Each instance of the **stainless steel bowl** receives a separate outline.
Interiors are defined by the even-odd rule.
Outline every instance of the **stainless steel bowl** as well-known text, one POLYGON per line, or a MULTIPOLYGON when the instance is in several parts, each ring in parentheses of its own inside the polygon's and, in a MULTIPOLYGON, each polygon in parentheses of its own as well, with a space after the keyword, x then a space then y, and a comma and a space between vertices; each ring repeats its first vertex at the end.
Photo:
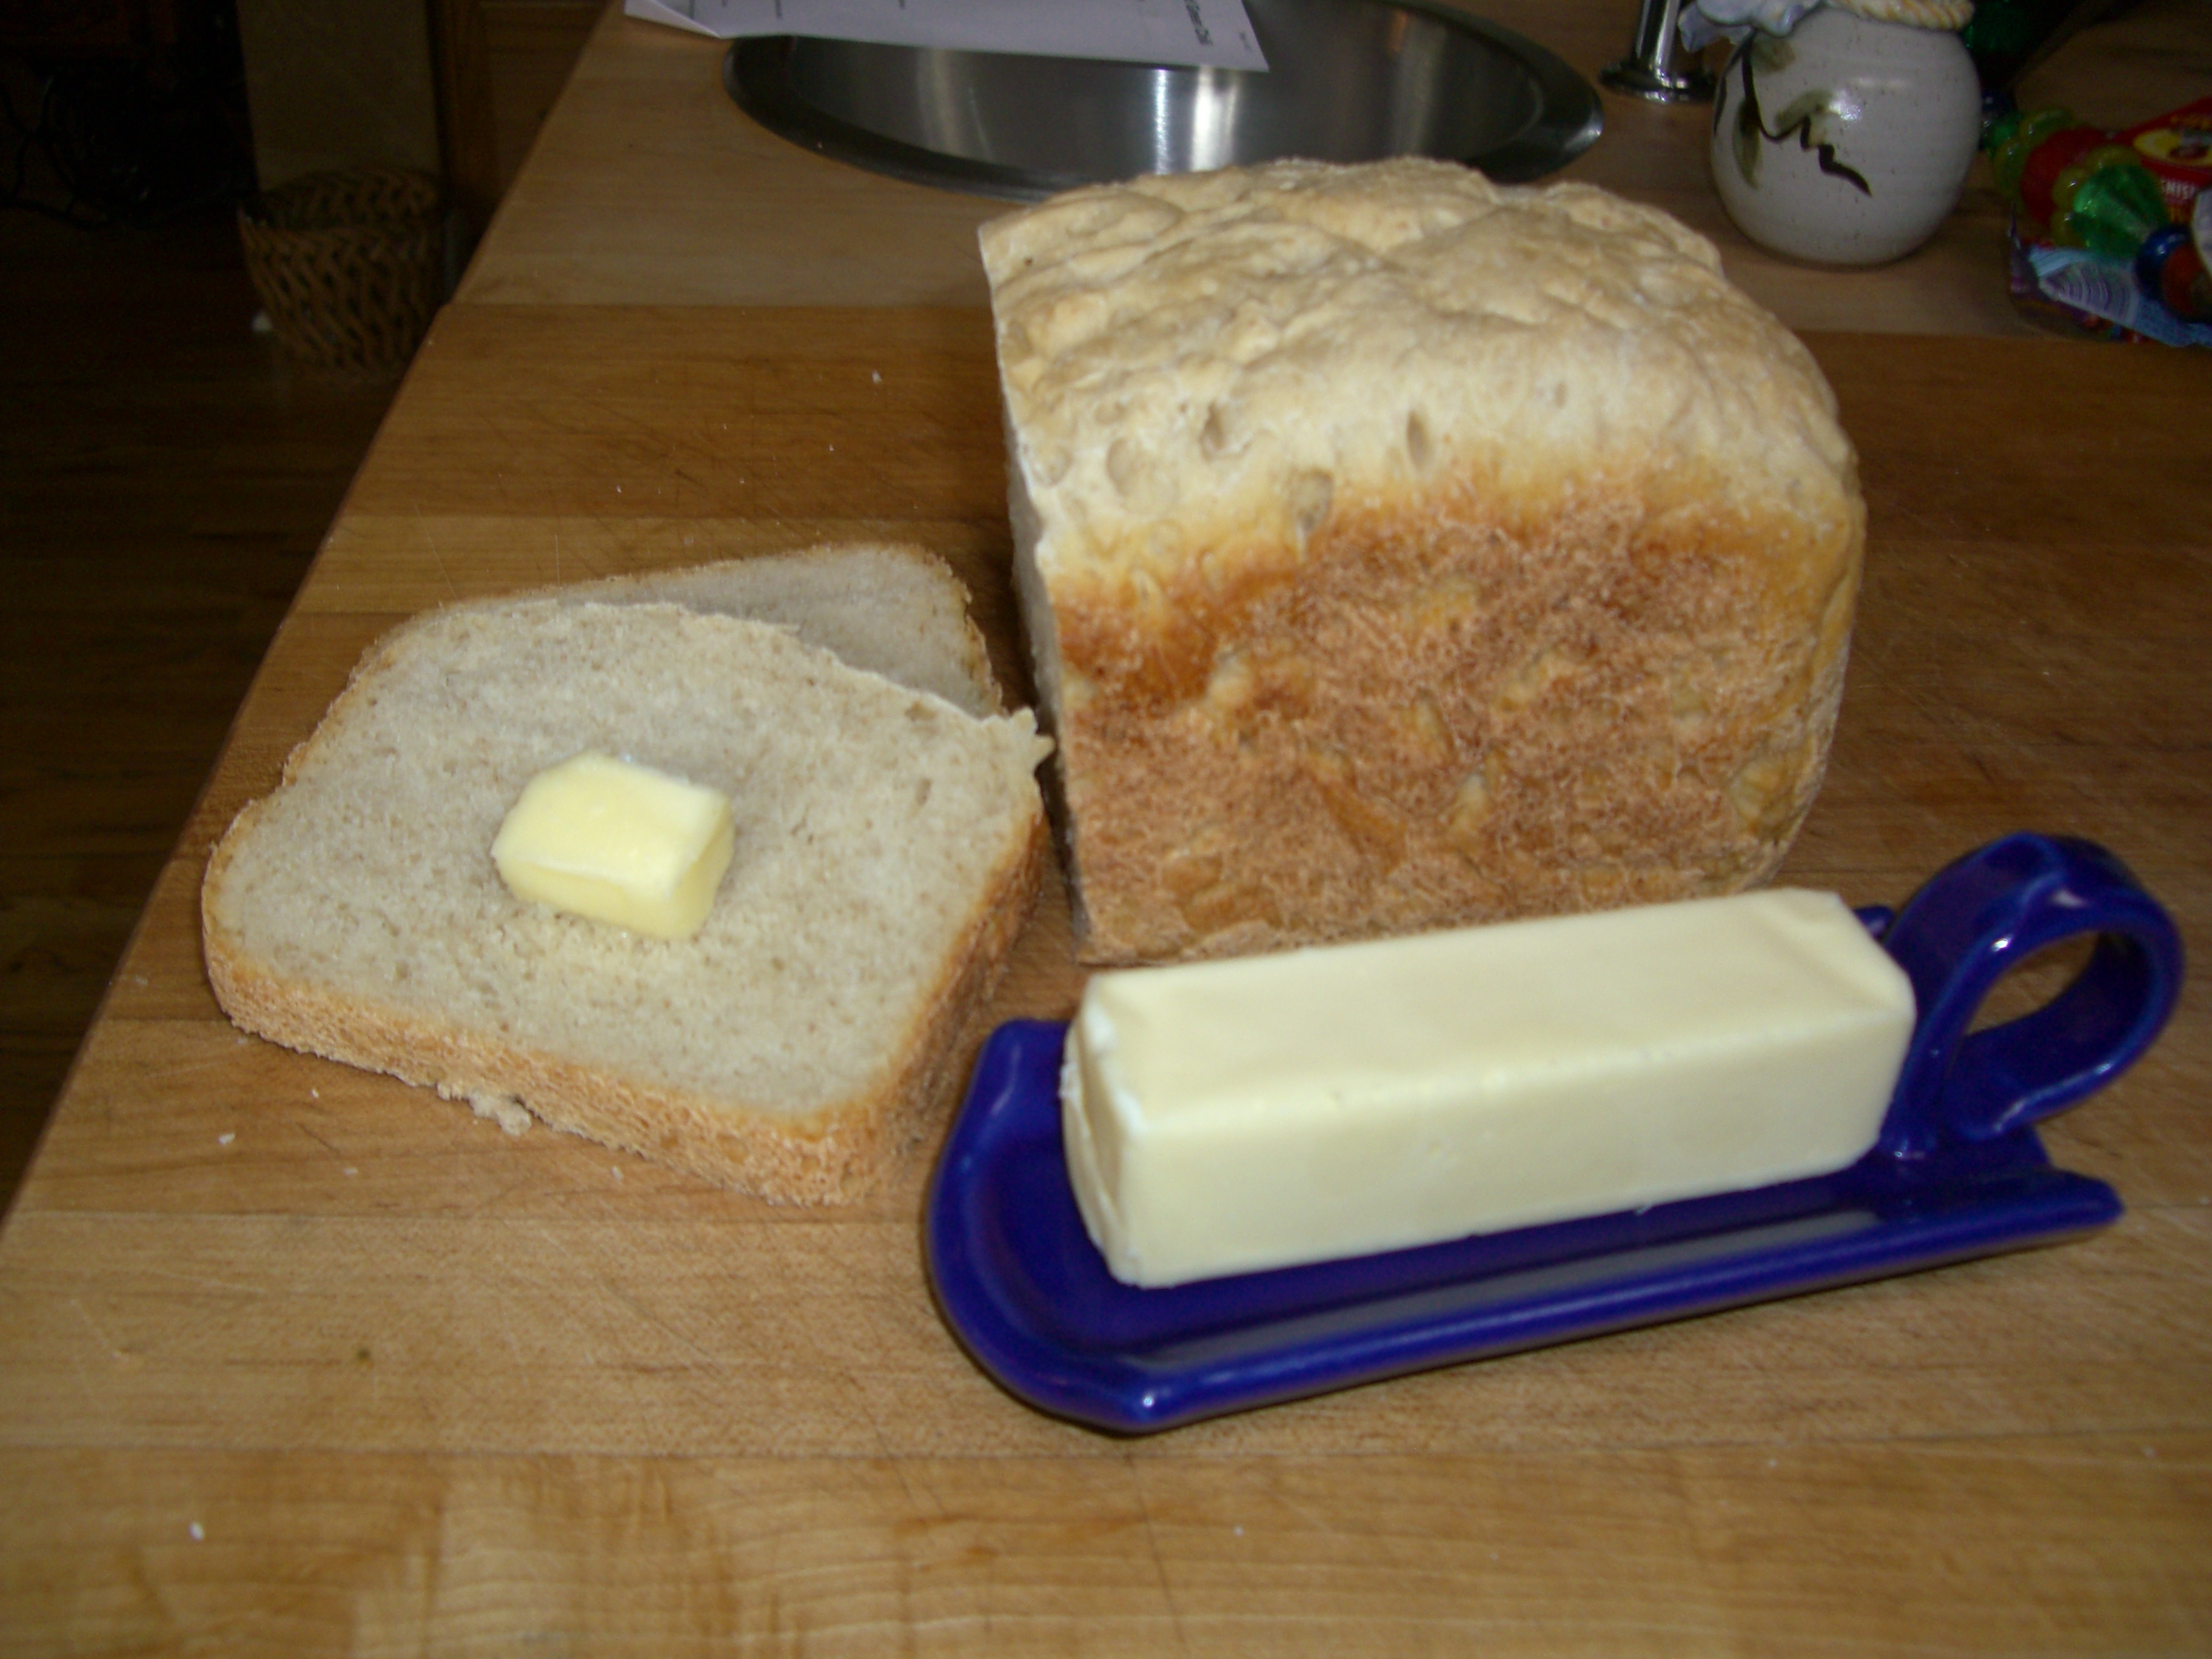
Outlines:
POLYGON ((1247 9, 1271 67, 1267 74, 775 37, 737 42, 725 58, 724 82, 738 105, 772 131, 824 155, 915 182, 1012 199, 1032 200, 1065 188, 1150 173, 1201 170, 1292 156, 1345 162, 1417 154, 1463 161, 1504 182, 1549 173, 1588 148, 1601 130, 1601 107, 1590 87, 1552 53, 1507 29, 1419 0, 1247 0, 1247 9))

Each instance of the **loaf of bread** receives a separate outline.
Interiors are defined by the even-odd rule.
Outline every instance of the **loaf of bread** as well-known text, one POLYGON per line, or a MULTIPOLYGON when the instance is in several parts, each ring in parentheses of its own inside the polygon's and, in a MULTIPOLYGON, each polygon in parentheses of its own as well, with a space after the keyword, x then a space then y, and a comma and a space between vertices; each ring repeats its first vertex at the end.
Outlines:
POLYGON ((1047 750, 1028 713, 981 718, 805 644, 783 627, 657 602, 611 604, 559 597, 457 605, 402 626, 372 648, 273 793, 242 811, 212 855, 202 891, 205 957, 217 999, 236 1024, 283 1044, 428 1085, 507 1120, 523 1108, 550 1123, 780 1201, 842 1200, 871 1187, 957 1090, 990 994, 1036 893, 1045 836, 1035 770, 1047 750), (623 756, 725 793, 737 818, 736 854, 703 927, 688 941, 662 941, 517 899, 500 880, 489 852, 503 817, 532 776, 587 749, 623 756))
POLYGON ((1083 189, 991 222, 982 230, 1006 421, 1018 581, 1060 793, 1085 957, 1110 963, 1234 953, 1320 940, 1728 892, 1772 874, 1814 799, 1837 713, 1862 556, 1864 512, 1832 392, 1801 343, 1724 280, 1713 247, 1668 216, 1589 187, 1503 188, 1449 163, 1409 160, 1344 167, 1297 162, 1083 189))

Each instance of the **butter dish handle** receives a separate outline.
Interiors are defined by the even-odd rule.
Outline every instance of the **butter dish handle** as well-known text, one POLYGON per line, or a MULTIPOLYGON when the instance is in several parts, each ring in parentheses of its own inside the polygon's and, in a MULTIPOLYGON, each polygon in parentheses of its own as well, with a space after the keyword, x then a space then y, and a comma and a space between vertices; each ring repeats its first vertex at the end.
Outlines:
POLYGON ((2020 832, 1989 844, 1954 862, 1924 884, 1879 937, 1911 979, 1919 1014, 1878 1146, 1893 1157, 1924 1157, 1948 1138, 1987 1142, 2052 1114, 2110 1083, 2148 1048, 2173 1009, 2183 979, 2183 945, 2172 920, 2113 854, 2087 841, 2020 832), (2082 934, 2096 934, 2097 945, 2081 974, 2051 1003, 2006 1024, 1969 1033, 1976 1012, 1999 978, 2040 949, 2082 934))

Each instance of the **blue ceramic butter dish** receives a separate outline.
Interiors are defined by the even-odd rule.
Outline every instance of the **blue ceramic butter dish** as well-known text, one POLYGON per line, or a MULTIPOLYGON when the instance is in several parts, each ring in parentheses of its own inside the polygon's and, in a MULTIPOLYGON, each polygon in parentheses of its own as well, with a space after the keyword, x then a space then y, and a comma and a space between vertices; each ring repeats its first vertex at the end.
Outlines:
POLYGON ((1938 873, 1898 913, 1860 913, 1913 983, 1919 1017, 1879 1142, 1856 1165, 1827 1176, 1373 1255, 1143 1291, 1115 1281, 1084 1229, 1065 1170, 1057 1097, 1064 1024, 1012 1022, 990 1037, 933 1178, 924 1220, 927 1267, 945 1319, 976 1361, 1009 1391, 1040 1410, 1111 1431, 1140 1433, 1426 1369, 2081 1237, 2112 1223, 2123 1206, 2106 1184, 2052 1167, 2032 1124, 2106 1085, 2147 1050, 2172 1009, 2182 981, 2182 948, 2173 922, 2118 860, 2091 842, 2020 834, 1990 844, 1938 873), (1998 1027, 1970 1030, 1984 996, 2008 969, 2046 945, 2087 933, 2096 945, 2074 982, 2043 1008, 1998 1027))

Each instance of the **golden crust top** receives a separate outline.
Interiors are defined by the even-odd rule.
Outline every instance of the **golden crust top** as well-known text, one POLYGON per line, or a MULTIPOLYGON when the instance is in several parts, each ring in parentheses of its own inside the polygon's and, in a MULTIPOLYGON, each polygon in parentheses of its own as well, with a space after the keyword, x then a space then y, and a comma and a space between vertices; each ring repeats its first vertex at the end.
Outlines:
POLYGON ((1407 159, 1350 167, 1296 161, 1079 190, 988 224, 981 234, 1015 461, 1041 520, 1040 567, 1054 583, 1074 574, 1165 576, 1189 556, 1303 542, 1337 495, 1418 489, 1431 475, 1481 480, 1492 507, 1539 518, 1595 476, 1664 498, 1668 478, 1727 477, 1732 501, 1764 519, 1778 513, 1830 529, 1850 517, 1852 458, 1825 379, 1795 337, 1726 282, 1711 245, 1664 214, 1582 185, 1504 188, 1453 163, 1407 159), (1173 516, 1172 538, 1146 537, 1145 526, 1173 516))

